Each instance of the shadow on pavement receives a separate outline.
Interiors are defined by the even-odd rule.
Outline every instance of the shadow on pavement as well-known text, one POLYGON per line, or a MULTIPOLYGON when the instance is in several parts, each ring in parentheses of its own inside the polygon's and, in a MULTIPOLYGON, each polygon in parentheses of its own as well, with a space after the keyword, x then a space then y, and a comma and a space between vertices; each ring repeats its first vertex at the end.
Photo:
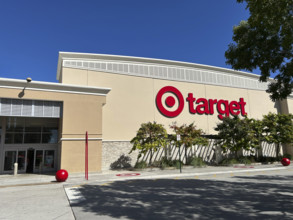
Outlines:
MULTIPOLYGON (((262 181, 260 180, 266 181, 273 181, 275 183, 282 183, 288 181, 293 181, 293 176, 273 176, 263 175, 260 175, 256 176, 238 176, 235 178, 246 180, 258 180, 262 181)), ((271 183, 273 182, 269 182, 271 183)))
MULTIPOLYGON (((84 219, 88 213, 94 216, 107 216, 111 218, 132 219, 224 219, 292 219, 293 215, 293 185, 286 182, 284 184, 280 181, 265 183, 243 181, 242 177, 234 177, 234 179, 241 178, 234 182, 221 180, 171 179, 146 180, 120 181, 103 186, 93 185, 85 185, 79 189, 80 193, 86 199, 75 202, 71 204, 77 219, 84 219)), ((254 176, 253 179, 270 178, 266 176, 254 176)), ((278 180, 278 177, 274 177, 278 180)))

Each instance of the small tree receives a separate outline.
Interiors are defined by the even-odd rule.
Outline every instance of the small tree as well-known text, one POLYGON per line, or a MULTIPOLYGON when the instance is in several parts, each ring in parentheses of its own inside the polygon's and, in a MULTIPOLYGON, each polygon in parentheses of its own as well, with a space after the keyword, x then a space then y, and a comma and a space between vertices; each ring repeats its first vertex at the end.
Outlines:
POLYGON ((164 147, 165 147, 167 139, 167 133, 163 125, 159 124, 155 122, 150 122, 146 123, 143 123, 137 132, 136 136, 130 141, 133 145, 133 147, 129 153, 133 152, 133 151, 137 150, 139 151, 138 160, 141 156, 141 155, 146 153, 150 150, 150 155, 149 164, 151 164, 152 159, 153 155, 153 152, 156 152, 159 148, 164 147))
MULTIPOLYGON (((185 151, 185 157, 187 161, 187 149, 193 146, 194 145, 208 145, 208 139, 207 139, 201 136, 205 133, 200 129, 197 129, 193 122, 192 123, 188 125, 184 124, 180 126, 179 126, 175 123, 173 123, 170 127, 172 130, 173 128, 174 133, 181 136, 181 140, 179 142, 179 146, 182 146, 183 144, 185 151)), ((174 137, 173 135, 173 139, 176 139, 175 135, 174 137)))
POLYGON ((250 124, 254 135, 253 143, 256 145, 254 147, 256 151, 256 157, 262 156, 262 153, 259 152, 262 152, 262 142, 265 141, 264 138, 264 126, 262 120, 254 119, 248 119, 250 120, 250 124))
POLYGON ((276 157, 279 157, 281 144, 288 144, 293 142, 293 125, 292 121, 293 119, 293 115, 291 114, 287 115, 283 114, 277 114, 269 113, 263 117, 264 130, 265 134, 265 140, 269 143, 275 143, 276 145, 276 157))
POLYGON ((252 151, 252 149, 259 145, 258 144, 258 143, 251 125, 251 120, 246 117, 242 119, 239 118, 239 116, 233 116, 232 118, 228 117, 224 118, 221 123, 219 123, 215 129, 218 133, 218 139, 219 139, 216 143, 216 145, 221 146, 222 149, 225 153, 229 150, 234 153, 236 158, 238 158, 238 156, 237 152, 240 150, 247 150, 252 151))

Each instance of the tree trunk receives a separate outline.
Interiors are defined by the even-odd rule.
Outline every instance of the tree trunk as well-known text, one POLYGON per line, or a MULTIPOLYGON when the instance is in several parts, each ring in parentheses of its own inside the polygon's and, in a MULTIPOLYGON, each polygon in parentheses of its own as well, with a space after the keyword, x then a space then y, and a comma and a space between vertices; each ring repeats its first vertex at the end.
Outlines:
POLYGON ((278 159, 279 158, 280 150, 280 143, 277 143, 276 150, 276 158, 278 159))
POLYGON ((152 161, 153 153, 151 148, 150 153, 149 167, 150 165, 151 167, 152 161))
POLYGON ((262 153, 263 153, 262 150, 262 142, 260 141, 260 137, 258 143, 259 141, 259 148, 256 149, 256 155, 255 153, 256 159, 258 159, 263 156, 262 153))
POLYGON ((187 148, 188 147, 184 146, 185 150, 185 164, 187 164, 187 158, 188 160, 187 155, 187 148))
POLYGON ((168 147, 170 146, 166 146, 164 149, 164 157, 167 158, 168 158, 168 147))

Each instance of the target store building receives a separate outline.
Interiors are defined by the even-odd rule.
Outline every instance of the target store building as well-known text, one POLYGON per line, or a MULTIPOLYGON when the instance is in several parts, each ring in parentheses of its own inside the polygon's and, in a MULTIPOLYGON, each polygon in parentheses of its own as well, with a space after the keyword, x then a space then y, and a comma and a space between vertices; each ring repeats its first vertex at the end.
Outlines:
MULTIPOLYGON (((61 168, 66 169, 70 172, 83 172, 85 168, 85 131, 89 133, 89 172, 95 172, 110 169, 110 165, 118 159, 123 154, 127 155, 131 148, 130 140, 135 136, 137 131, 142 123, 155 121, 164 125, 170 133, 169 125, 175 122, 179 124, 188 124, 193 122, 207 134, 215 134, 214 127, 224 116, 239 115, 247 115, 251 118, 260 118, 269 112, 278 113, 293 113, 293 97, 289 97, 285 100, 272 102, 266 92, 267 83, 259 83, 258 75, 216 67, 175 61, 112 55, 60 52, 58 61, 57 74, 58 83, 41 82, 0 78, 0 141, 0 173, 13 173, 13 163, 18 162, 18 172, 40 173, 54 171, 61 168)), ((134 164, 138 155, 134 151, 130 156, 134 164)))

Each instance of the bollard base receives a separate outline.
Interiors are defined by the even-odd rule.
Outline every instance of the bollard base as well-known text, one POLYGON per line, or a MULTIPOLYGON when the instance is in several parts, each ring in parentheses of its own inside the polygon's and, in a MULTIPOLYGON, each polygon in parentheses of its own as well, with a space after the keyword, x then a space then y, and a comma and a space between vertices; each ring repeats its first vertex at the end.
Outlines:
POLYGON ((14 175, 17 175, 18 173, 18 163, 14 163, 14 175))

